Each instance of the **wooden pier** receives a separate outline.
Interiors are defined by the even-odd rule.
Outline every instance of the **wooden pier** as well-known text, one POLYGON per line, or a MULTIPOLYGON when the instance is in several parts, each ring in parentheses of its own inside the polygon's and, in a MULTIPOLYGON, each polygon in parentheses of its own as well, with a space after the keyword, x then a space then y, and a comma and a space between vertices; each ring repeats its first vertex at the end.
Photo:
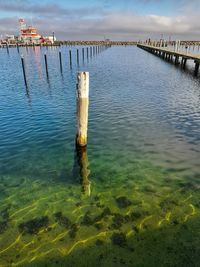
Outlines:
POLYGON ((171 62, 174 62, 176 66, 177 65, 180 64, 182 68, 185 68, 187 61, 187 60, 191 60, 194 62, 195 66, 195 74, 197 75, 199 69, 200 63, 200 55, 197 55, 181 51, 175 51, 165 48, 149 45, 141 44, 136 45, 140 48, 145 50, 171 62))

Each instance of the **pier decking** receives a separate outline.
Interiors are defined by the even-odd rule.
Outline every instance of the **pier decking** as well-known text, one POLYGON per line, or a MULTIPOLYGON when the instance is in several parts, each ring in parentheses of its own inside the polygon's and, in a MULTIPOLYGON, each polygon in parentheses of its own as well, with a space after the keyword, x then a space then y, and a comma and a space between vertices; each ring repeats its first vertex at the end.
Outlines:
POLYGON ((173 58, 176 65, 181 64, 181 67, 185 68, 188 59, 189 60, 193 60, 195 64, 195 74, 197 74, 199 69, 200 63, 200 55, 197 55, 181 51, 175 51, 165 48, 148 45, 140 44, 137 45, 137 46, 142 49, 159 56, 163 58, 163 59, 167 59, 169 61, 173 62, 173 58), (179 60, 181 57, 181 63, 179 60))

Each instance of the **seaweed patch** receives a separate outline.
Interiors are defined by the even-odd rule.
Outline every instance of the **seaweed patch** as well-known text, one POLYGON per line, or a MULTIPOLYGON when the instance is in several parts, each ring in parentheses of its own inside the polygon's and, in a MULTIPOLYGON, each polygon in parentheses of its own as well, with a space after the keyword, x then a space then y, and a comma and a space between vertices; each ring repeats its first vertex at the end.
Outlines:
POLYGON ((121 209, 122 208, 126 208, 130 206, 131 204, 132 206, 132 202, 127 198, 128 197, 122 196, 120 197, 119 197, 115 199, 118 207, 121 209))
POLYGON ((26 222, 21 223, 18 227, 20 232, 22 232, 28 234, 37 234, 41 228, 46 227, 47 227, 49 222, 49 218, 47 216, 43 216, 43 217, 32 219, 34 220, 30 220, 26 222))

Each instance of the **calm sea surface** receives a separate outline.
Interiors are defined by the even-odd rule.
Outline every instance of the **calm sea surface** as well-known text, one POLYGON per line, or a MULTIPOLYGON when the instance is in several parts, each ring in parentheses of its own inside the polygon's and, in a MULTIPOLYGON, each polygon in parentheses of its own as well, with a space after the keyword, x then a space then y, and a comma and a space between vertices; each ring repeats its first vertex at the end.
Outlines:
MULTIPOLYGON (((136 47, 112 47, 87 59, 86 48, 84 62, 82 56, 82 47, 64 47, 58 48, 20 48, 20 54, 13 48, 8 54, 6 49, 0 49, 0 266, 79 266, 83 267, 108 266, 152 267, 157 266, 200 266, 200 85, 200 76, 194 77, 194 63, 188 62, 185 70, 136 47), (90 71, 90 94, 88 144, 87 149, 77 149, 75 145, 76 123, 76 76, 78 71, 90 71), (20 55, 24 56, 28 86, 24 86, 20 55), (44 53, 48 54, 49 80, 45 77, 44 53), (59 58, 59 49, 62 53, 63 72, 60 71, 59 58), (73 67, 69 66, 69 52, 71 48, 73 67), (79 67, 76 62, 76 49, 79 49, 79 67)), ((196 47, 193 52, 197 54, 200 51, 196 47)))

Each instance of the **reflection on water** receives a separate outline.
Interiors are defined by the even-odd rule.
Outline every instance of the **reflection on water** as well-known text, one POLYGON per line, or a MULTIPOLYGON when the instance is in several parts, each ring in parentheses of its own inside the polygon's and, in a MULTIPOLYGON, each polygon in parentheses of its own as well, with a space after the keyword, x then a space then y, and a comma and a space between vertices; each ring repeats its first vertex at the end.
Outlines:
POLYGON ((200 195, 200 115, 199 80, 181 69, 135 47, 113 47, 103 53, 90 58, 88 62, 80 60, 79 70, 86 70, 90 72, 90 99, 88 144, 87 148, 76 147, 74 140, 76 129, 76 47, 62 47, 63 73, 61 77, 59 62, 59 50, 53 47, 48 49, 35 47, 35 52, 30 48, 26 54, 26 48, 20 48, 20 53, 24 53, 28 80, 28 95, 31 100, 31 108, 27 98, 21 69, 20 54, 14 49, 10 49, 9 57, 5 49, 0 50, 1 63, 0 118, 0 251, 0 266, 85 266, 198 266, 200 261, 200 227, 199 223, 200 195), (44 52, 48 53, 49 83, 47 82, 44 61, 44 52), (72 69, 70 69, 69 50, 72 50, 72 69))

